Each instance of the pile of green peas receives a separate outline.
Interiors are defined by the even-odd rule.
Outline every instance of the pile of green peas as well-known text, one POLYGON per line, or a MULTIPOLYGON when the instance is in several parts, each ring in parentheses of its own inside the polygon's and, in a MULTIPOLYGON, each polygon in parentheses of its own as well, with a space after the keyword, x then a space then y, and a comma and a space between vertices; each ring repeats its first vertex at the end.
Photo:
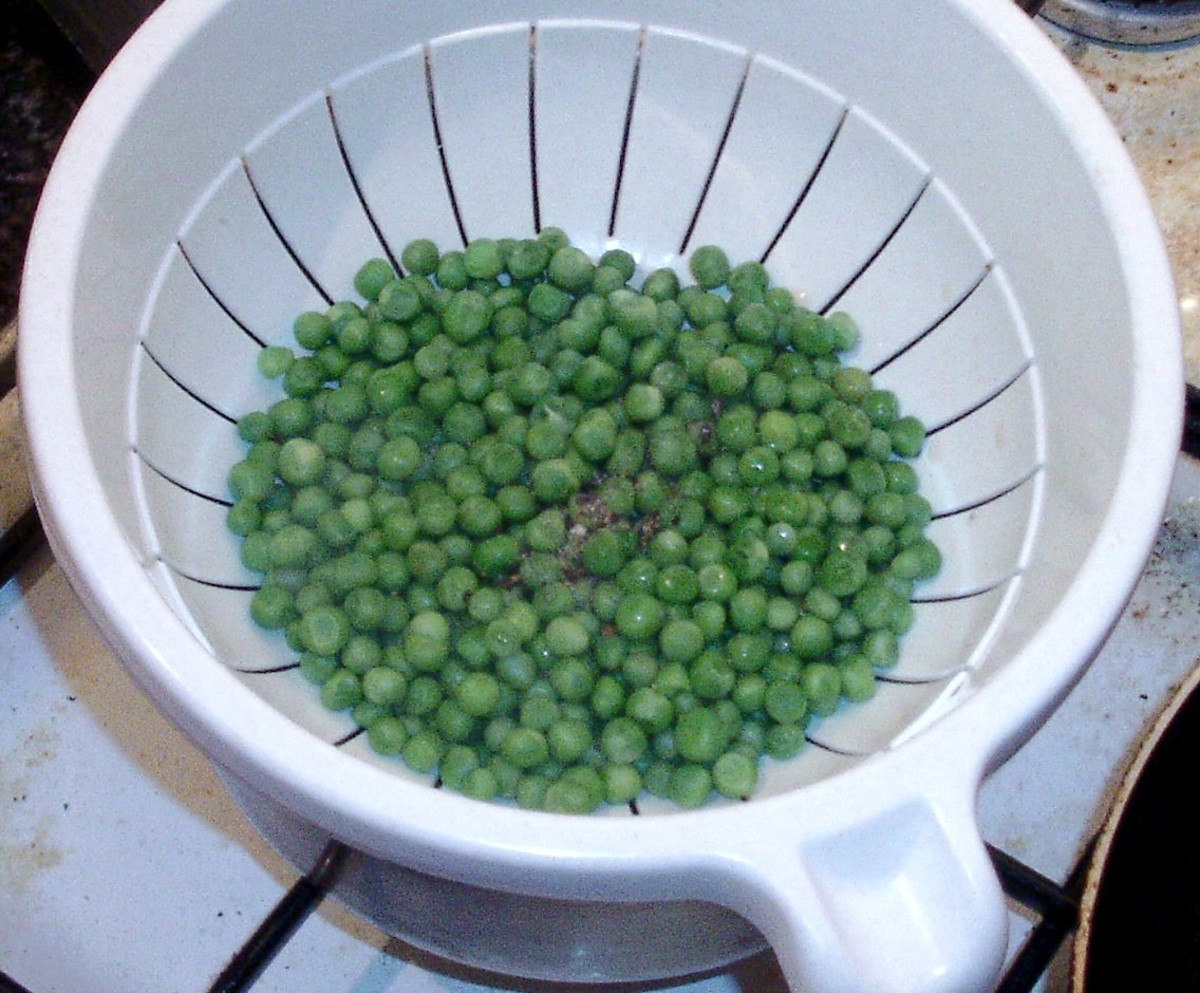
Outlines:
POLYGON ((292 327, 297 348, 265 346, 257 368, 283 386, 280 400, 237 421, 247 452, 229 473, 228 527, 239 537, 242 562, 263 578, 249 609, 258 626, 281 631, 328 709, 349 711, 374 750, 471 797, 572 814, 632 802, 645 792, 685 807, 752 794, 763 758, 788 759, 803 748, 808 721, 874 695, 877 673, 897 662, 899 638, 913 625, 913 587, 939 570, 941 554, 924 533, 932 513, 910 461, 923 447, 926 429, 866 372, 841 361, 858 337, 850 317, 806 310, 755 261, 732 266, 723 249, 705 245, 689 257, 690 286, 669 267, 649 272, 637 285, 634 256, 615 248, 592 260, 555 227, 527 239, 470 241, 463 250, 441 251, 428 239, 408 243, 397 262, 370 259, 354 278, 362 299, 299 315, 292 327))

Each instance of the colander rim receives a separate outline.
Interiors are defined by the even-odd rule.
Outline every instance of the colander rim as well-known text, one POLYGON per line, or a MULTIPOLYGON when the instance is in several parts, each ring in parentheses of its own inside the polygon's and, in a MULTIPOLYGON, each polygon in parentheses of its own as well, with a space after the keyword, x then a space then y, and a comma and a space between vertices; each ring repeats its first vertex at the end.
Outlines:
MULTIPOLYGON (((104 504, 96 480, 88 473, 83 410, 77 393, 61 389, 70 368, 71 302, 61 275, 79 246, 87 212, 72 210, 99 181, 107 148, 135 107, 147 52, 163 60, 229 0, 199 0, 171 8, 175 19, 152 18, 136 47, 123 52, 86 102, 50 176, 27 256, 20 320, 32 343, 20 349, 20 378, 39 507, 60 559, 81 595, 144 689, 219 762, 367 851, 421 858, 443 866, 447 850, 473 865, 504 863, 516 871, 552 862, 586 875, 619 867, 680 866, 717 851, 741 852, 747 809, 763 821, 797 823, 798 814, 820 811, 819 830, 828 831, 902 802, 915 793, 972 792, 987 767, 1030 723, 1029 701, 1057 700, 1078 674, 1078 664, 1039 666, 1057 654, 1083 658, 1097 648, 1096 638, 1082 638, 1074 617, 1081 608, 1117 614, 1153 541, 1158 522, 1144 508, 1165 501, 1176 431, 1169 446, 1161 429, 1182 417, 1180 358, 1161 347, 1167 335, 1138 337, 1133 429, 1145 438, 1124 465, 1108 515, 1089 553, 1090 576, 1083 573, 1019 655, 989 682, 986 700, 972 690, 923 733, 830 779, 744 806, 717 807, 644 818, 571 818, 486 804, 412 784, 333 749, 277 712, 211 659, 157 595, 112 514, 97 511, 104 504), (1124 586, 1094 576, 1112 570, 1132 578, 1124 586), (264 738, 247 738, 246 726, 269 728, 264 738), (929 756, 940 756, 937 776, 928 776, 929 756), (852 796, 851 808, 836 813, 841 796, 852 796)), ((1003 0, 945 0, 996 37, 1060 116, 1085 160, 1117 239, 1136 326, 1169 326, 1178 320, 1165 252, 1139 179, 1115 132, 1080 80, 1045 38, 1003 0)))

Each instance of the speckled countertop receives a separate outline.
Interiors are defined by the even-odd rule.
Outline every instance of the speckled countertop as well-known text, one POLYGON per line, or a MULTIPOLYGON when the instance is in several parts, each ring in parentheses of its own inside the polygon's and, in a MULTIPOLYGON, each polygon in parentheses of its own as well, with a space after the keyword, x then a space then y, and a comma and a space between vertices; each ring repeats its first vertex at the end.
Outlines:
POLYGON ((1187 380, 1200 385, 1200 41, 1145 49, 1126 48, 1092 43, 1048 25, 1047 30, 1087 82, 1120 133, 1140 173, 1160 223, 1179 291, 1187 380))

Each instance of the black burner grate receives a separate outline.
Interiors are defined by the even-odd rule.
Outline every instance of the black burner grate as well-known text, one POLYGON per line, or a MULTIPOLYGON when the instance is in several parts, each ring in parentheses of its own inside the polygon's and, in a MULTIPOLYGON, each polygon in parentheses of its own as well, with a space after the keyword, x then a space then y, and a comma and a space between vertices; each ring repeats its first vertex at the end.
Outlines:
MULTIPOLYGON (((1006 895, 1041 917, 993 993, 1028 993, 1033 990, 1062 945, 1077 925, 1081 893, 1090 853, 1090 846, 1063 887, 1000 850, 989 850, 1006 895)), ((320 902, 334 883, 347 850, 337 843, 330 843, 311 872, 297 881, 231 959, 206 993, 247 993, 320 902)), ((0 971, 0 993, 33 993, 2 972, 0 971)))
MULTIPOLYGON (((1004 890, 1009 897, 1041 918, 1006 971, 994 993, 1029 993, 1043 975, 1064 941, 1077 926, 1081 896, 1091 851, 1089 845, 1065 884, 1061 886, 1002 851, 990 847, 991 857, 1004 890)), ((246 993, 335 881, 345 850, 335 842, 327 848, 310 874, 300 879, 262 923, 209 989, 207 993, 246 993)), ((23 993, 18 987, 11 993, 23 993)), ((7 993, 1 984, 0 993, 7 993)))

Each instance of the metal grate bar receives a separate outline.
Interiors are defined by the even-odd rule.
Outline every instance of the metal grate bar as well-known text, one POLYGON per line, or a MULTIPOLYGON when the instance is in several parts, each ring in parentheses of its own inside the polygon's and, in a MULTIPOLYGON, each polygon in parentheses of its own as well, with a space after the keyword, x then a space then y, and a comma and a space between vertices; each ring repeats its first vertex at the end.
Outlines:
POLYGON ((20 984, 4 973, 0 972, 0 993, 31 993, 28 989, 20 984))
POLYGON ((12 579, 37 548, 43 543, 44 537, 40 521, 35 508, 31 506, 14 522, 6 528, 0 530, 0 587, 12 579))
MULTIPOLYGON (((1004 975, 994 993, 1028 993, 1034 988, 1065 939, 1078 923, 1079 898, 1090 856, 1090 845, 1080 859, 1065 885, 1060 885, 1004 852, 989 846, 989 852, 1005 892, 1011 899, 1043 916, 1004 975)), ((207 993, 243 993, 250 988, 332 886, 348 850, 334 841, 323 854, 316 867, 293 887, 232 959, 207 993)), ((29 993, 16 988, 10 993, 29 993)), ((0 993, 10 992, 0 985, 0 993)))
POLYGON ((1186 387, 1184 424, 1181 445, 1181 450, 1186 454, 1194 458, 1200 458, 1200 388, 1189 383, 1186 387))
POLYGON ((1080 900, 1094 843, 1089 842, 1064 885, 1059 885, 1006 853, 989 846, 989 852, 1005 893, 1012 899, 1041 915, 1041 919, 1032 931, 1004 974, 994 993, 1029 993, 1046 971, 1050 963, 1070 933, 1078 927, 1080 900))
POLYGON ((337 878, 349 850, 335 840, 326 847, 313 869, 290 889, 226 966, 209 989, 208 993, 241 993, 251 987, 300 926, 320 903, 337 878))

